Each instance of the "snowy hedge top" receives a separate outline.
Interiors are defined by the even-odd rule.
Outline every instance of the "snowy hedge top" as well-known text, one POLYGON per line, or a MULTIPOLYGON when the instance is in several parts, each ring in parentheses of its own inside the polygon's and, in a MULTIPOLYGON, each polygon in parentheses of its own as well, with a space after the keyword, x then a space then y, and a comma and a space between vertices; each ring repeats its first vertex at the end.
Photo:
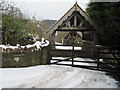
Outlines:
MULTIPOLYGON (((38 48, 36 49, 41 49, 41 47, 44 47, 49 45, 49 41, 44 39, 43 37, 41 42, 39 41, 37 41, 33 44, 29 44, 25 46, 21 46, 21 48, 23 48, 27 47, 28 48, 36 46, 38 48)), ((0 45, 0 47, 5 49, 9 48, 14 49, 19 49, 17 48, 21 45, 17 44, 16 46, 6 45, 0 45)))

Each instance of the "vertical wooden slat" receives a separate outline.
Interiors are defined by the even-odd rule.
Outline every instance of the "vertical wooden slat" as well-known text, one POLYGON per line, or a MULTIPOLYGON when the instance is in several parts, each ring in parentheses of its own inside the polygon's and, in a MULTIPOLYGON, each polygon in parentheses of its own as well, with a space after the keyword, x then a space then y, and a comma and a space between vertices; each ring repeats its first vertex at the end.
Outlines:
POLYGON ((77 26, 77 18, 75 14, 74 19, 74 26, 77 26))
POLYGON ((49 64, 50 66, 52 57, 51 54, 51 42, 48 47, 48 54, 47 52, 48 56, 47 54, 48 63, 46 64, 49 64))
POLYGON ((55 39, 56 41, 55 36, 56 31, 54 31, 51 35, 50 40, 51 44, 55 45, 53 44, 55 44, 55 39))
POLYGON ((97 54, 97 68, 99 71, 99 55, 100 55, 99 51, 100 49, 98 47, 97 54))
POLYGON ((72 51, 72 66, 74 66, 74 46, 73 44, 72 51))
POLYGON ((82 30, 82 40, 84 40, 84 32, 82 30))

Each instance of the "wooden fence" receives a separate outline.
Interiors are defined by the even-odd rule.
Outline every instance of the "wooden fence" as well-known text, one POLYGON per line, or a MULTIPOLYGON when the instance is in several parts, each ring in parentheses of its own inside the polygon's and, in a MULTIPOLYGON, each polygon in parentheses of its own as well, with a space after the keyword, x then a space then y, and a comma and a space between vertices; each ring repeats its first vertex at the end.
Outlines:
POLYGON ((115 49, 114 49, 111 47, 100 46, 98 47, 97 48, 97 53, 96 51, 97 57, 97 68, 98 70, 101 69, 99 70, 104 69, 106 71, 120 72, 120 52, 119 52, 115 49), (102 58, 102 62, 100 61, 102 58))
MULTIPOLYGON (((62 55, 68 54, 70 55, 68 56, 69 55, 65 55, 69 58, 62 60, 64 59, 60 60, 62 59, 55 59, 51 58, 52 61, 57 61, 49 64, 63 65, 75 67, 88 69, 95 70, 103 71, 112 72, 120 72, 120 65, 119 61, 120 63, 120 58, 115 56, 116 53, 119 57, 120 53, 115 51, 116 52, 112 52, 114 51, 109 49, 109 51, 107 48, 103 47, 99 47, 97 46, 95 47, 94 56, 86 56, 83 54, 88 53, 82 50, 75 50, 74 47, 75 47, 73 44, 72 49, 73 50, 60 50, 53 48, 55 49, 51 49, 51 57, 53 57, 56 55, 53 55, 58 53, 58 51, 61 55, 64 54, 62 55), (81 61, 75 60, 73 59, 77 57, 87 58, 91 58, 95 60, 93 61, 81 61), (95 64, 95 66, 91 65, 87 66, 89 65, 85 66, 87 65, 75 65, 74 62, 89 63, 89 64, 91 63, 95 64), (73 64, 62 64, 58 62, 64 62, 62 61, 66 62, 70 62, 73 64), (79 55, 76 55, 76 51, 79 51, 79 55), (111 55, 109 56, 107 57, 106 54, 110 54, 111 55), (107 51, 105 51, 106 49, 107 49, 107 51), (111 58, 110 56, 111 56, 113 57, 111 58), (69 54, 69 53, 70 53, 72 54, 69 54), (53 53, 54 51, 54 54, 53 53), (64 52, 66 53, 63 53, 64 52)), ((52 45, 53 47, 56 46, 72 46, 70 45, 52 45)))

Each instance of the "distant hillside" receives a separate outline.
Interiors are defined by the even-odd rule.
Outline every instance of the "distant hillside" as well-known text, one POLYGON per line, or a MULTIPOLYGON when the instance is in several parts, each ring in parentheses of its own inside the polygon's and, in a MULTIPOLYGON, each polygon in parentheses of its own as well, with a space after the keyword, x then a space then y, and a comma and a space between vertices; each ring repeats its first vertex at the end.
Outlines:
POLYGON ((47 20, 43 20, 42 23, 44 23, 48 26, 48 30, 53 24, 56 24, 54 23, 58 20, 51 20, 45 19, 47 20))
POLYGON ((41 21, 40 26, 40 27, 43 31, 42 30, 43 36, 43 38, 47 39, 48 40, 49 40, 49 36, 48 33, 45 32, 49 29, 50 29, 51 26, 54 25, 57 20, 49 20, 48 19, 41 21))

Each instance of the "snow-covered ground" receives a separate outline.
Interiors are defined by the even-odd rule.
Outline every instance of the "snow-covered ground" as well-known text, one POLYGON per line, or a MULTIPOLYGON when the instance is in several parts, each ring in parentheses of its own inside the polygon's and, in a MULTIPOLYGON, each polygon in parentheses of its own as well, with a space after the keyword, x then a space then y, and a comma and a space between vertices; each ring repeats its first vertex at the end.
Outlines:
POLYGON ((105 75, 105 72, 96 71, 88 70, 80 68, 76 68, 67 66, 47 65, 41 65, 32 67, 24 68, 6 68, 0 69, 0 70, 2 73, 2 80, 0 80, 0 83, 2 83, 2 88, 118 88, 118 86, 116 84, 117 81, 116 81, 109 76, 105 75))

